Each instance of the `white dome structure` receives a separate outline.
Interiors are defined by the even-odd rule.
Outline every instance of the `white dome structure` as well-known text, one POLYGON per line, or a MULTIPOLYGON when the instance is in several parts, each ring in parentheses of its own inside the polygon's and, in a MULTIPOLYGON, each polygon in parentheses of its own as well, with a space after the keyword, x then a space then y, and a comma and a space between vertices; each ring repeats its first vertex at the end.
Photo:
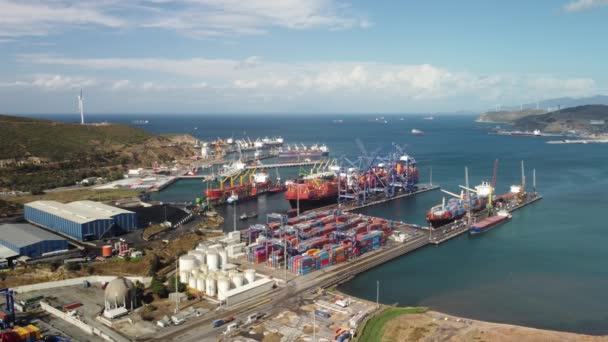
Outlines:
POLYGON ((133 282, 123 277, 118 277, 110 282, 105 289, 104 295, 105 309, 110 310, 120 308, 125 308, 129 310, 132 310, 137 307, 137 301, 135 287, 133 282))

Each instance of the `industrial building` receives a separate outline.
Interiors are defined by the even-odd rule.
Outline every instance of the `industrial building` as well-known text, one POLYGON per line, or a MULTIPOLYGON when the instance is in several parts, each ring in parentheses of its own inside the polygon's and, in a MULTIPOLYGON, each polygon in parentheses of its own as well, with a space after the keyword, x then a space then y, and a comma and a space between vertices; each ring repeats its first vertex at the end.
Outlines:
POLYGON ((24 216, 26 220, 35 224, 69 236, 82 241, 95 240, 117 235, 137 229, 137 214, 133 212, 111 206, 102 203, 86 200, 88 201, 78 201, 65 204, 54 201, 36 201, 25 204, 24 209, 24 216))
POLYGON ((68 249, 68 244, 66 239, 29 224, 0 224, 0 244, 13 252, 22 256, 26 256, 32 258, 40 257, 48 253, 60 251, 68 249))

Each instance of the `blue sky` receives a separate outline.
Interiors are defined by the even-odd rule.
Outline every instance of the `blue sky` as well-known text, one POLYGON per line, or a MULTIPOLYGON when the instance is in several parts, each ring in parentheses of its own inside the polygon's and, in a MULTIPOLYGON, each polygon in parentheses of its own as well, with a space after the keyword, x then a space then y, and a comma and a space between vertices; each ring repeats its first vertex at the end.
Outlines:
POLYGON ((608 53, 605 34, 608 30, 608 0, 467 1, 257 0, 52 0, 0 0, 0 113, 67 113, 77 111, 76 96, 80 88, 84 89, 87 111, 98 113, 308 113, 349 112, 388 113, 480 110, 562 96, 580 97, 608 93, 608 76, 605 69, 608 53))

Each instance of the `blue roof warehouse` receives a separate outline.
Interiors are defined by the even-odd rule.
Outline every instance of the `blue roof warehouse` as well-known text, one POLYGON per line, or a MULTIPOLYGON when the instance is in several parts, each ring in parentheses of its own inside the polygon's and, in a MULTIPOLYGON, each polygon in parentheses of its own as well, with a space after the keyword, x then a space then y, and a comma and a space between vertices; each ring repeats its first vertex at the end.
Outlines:
POLYGON ((68 243, 66 239, 29 224, 0 224, 0 244, 20 255, 32 258, 40 257, 47 253, 59 251, 68 249, 68 243))
POLYGON ((84 201, 77 201, 66 204, 54 201, 36 201, 25 204, 24 209, 24 216, 27 221, 46 228, 82 241, 96 240, 135 230, 138 228, 137 221, 137 214, 133 212, 94 201, 82 200, 84 201))

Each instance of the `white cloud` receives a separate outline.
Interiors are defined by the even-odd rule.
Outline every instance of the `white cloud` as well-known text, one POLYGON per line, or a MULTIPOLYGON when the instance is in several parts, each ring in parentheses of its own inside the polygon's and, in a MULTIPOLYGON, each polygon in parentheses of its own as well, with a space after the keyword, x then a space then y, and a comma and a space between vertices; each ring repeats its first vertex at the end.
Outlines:
POLYGON ((123 79, 124 80, 119 80, 113 83, 111 87, 114 90, 121 90, 134 88, 131 82, 129 80, 123 79))
POLYGON ((586 10, 593 8, 604 6, 608 6, 608 0, 576 0, 568 3, 564 6, 564 10, 568 12, 574 12, 586 10))
POLYGON ((109 78, 112 73, 121 74, 131 71, 140 71, 156 79, 171 79, 173 84, 145 82, 130 85, 142 91, 181 90, 192 90, 206 88, 207 92, 221 90, 223 96, 229 96, 231 92, 245 96, 270 98, 274 96, 326 96, 341 97, 348 96, 371 100, 390 97, 402 100, 432 100, 464 97, 475 98, 479 101, 516 100, 563 96, 579 96, 588 95, 598 90, 596 82, 590 78, 566 78, 549 75, 530 75, 504 74, 480 75, 466 71, 450 70, 429 64, 411 65, 368 62, 292 63, 269 61, 260 62, 259 57, 250 57, 243 60, 195 58, 190 59, 136 58, 79 59, 42 55, 26 55, 20 57, 20 61, 29 64, 42 64, 45 68, 62 67, 78 67, 88 72, 94 69, 104 70, 109 78), (201 78, 206 82, 200 83, 201 78))
POLYGON ((65 2, 61 1, 47 2, 27 0, 18 1, 6 0, 0 0, 0 37, 38 36, 47 34, 52 31, 71 26, 80 25, 97 25, 109 27, 119 27, 124 26, 125 22, 121 19, 113 16, 104 14, 99 8, 95 8, 79 2, 65 2))
POLYGON ((367 28, 372 24, 368 20, 351 15, 349 6, 343 6, 336 0, 157 0, 135 0, 131 1, 111 0, 57 0, 53 1, 31 0, 0 0, 0 37, 40 36, 55 32, 60 32, 77 26, 84 27, 90 25, 111 28, 126 28, 139 29, 152 28, 175 31, 189 36, 202 38, 265 34, 271 28, 299 29, 322 28, 335 29, 358 28, 367 28))
POLYGON ((38 75, 34 76, 30 82, 23 82, 35 87, 51 90, 64 89, 73 89, 85 87, 89 87, 97 85, 96 81, 92 79, 83 77, 74 77, 59 75, 38 75))

